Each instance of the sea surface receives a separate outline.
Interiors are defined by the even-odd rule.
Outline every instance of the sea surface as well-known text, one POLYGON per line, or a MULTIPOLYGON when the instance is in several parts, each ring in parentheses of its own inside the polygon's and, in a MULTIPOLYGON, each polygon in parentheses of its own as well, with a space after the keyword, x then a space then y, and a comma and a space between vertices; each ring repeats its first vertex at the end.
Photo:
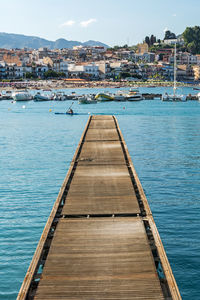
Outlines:
MULTIPOLYGON (((12 103, 8 100, 0 102, 0 299, 15 300, 18 293, 40 237, 69 166, 88 118, 89 114, 111 114, 116 115, 135 167, 146 194, 169 260, 183 299, 188 300, 200 300, 200 266, 200 164, 200 101, 190 101, 183 103, 165 103, 159 100, 149 100, 136 103, 126 102, 113 102, 84 105, 73 104, 73 109, 80 114, 75 116, 53 114, 57 112, 65 112, 70 105, 72 101, 46 103, 42 102, 12 103)), ((171 90, 162 88, 141 88, 140 91, 158 93, 171 90)), ((77 89, 65 91, 69 93, 73 91, 80 93, 95 93, 102 90, 77 89)), ((187 94, 196 92, 189 88, 183 88, 182 92, 187 94)), ((117 91, 108 88, 107 91, 117 91)))

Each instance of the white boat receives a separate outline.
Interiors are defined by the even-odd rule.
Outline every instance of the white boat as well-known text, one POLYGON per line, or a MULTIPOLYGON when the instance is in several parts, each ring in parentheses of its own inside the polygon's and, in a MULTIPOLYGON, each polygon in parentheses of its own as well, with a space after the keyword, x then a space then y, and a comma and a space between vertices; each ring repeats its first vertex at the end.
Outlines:
POLYGON ((49 96, 41 94, 39 91, 34 97, 35 98, 33 98, 35 102, 41 102, 50 101, 51 100, 49 96))
POLYGON ((143 100, 142 94, 139 92, 138 88, 131 88, 128 94, 126 94, 126 100, 131 101, 139 101, 143 100))
POLYGON ((167 93, 166 92, 163 96, 162 94, 162 101, 171 102, 180 102, 187 101, 186 95, 184 95, 176 94, 177 87, 176 84, 176 75, 177 71, 176 60, 176 44, 175 42, 174 55, 174 81, 173 94, 171 95, 167 93))
POLYGON ((53 100, 58 101, 65 101, 66 99, 65 94, 62 92, 58 92, 53 95, 53 100))
POLYGON ((126 97, 122 91, 119 91, 119 92, 113 95, 113 100, 116 101, 120 101, 121 102, 126 101, 126 97))
POLYGON ((200 93, 198 93, 197 95, 199 102, 200 100, 200 93))
POLYGON ((32 100, 33 97, 32 96, 29 92, 25 90, 26 91, 20 91, 14 92, 12 93, 12 97, 14 101, 27 101, 32 100))
POLYGON ((79 97, 78 102, 80 104, 97 104, 97 100, 92 96, 90 95, 85 96, 79 97))
POLYGON ((0 95, 0 100, 7 100, 12 99, 12 91, 8 91, 10 90, 4 92, 3 90, 2 93, 0 95))

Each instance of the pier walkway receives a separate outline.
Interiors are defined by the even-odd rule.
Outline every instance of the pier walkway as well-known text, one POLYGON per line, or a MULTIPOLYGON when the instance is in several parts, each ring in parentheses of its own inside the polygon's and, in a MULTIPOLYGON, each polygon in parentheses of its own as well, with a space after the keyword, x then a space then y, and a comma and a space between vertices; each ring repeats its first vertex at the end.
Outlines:
POLYGON ((90 116, 65 179, 44 230, 18 296, 18 300, 32 299, 43 300, 51 299, 90 300, 115 300, 144 299, 148 300, 173 299, 181 299, 180 294, 173 275, 146 198, 139 180, 134 168, 116 118, 112 116, 90 116))

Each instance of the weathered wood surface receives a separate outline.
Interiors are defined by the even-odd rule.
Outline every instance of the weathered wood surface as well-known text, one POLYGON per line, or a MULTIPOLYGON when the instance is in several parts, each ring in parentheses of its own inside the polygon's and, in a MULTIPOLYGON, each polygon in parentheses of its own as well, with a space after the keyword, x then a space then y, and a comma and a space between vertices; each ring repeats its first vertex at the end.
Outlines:
POLYGON ((99 214, 139 214, 140 211, 138 203, 126 165, 101 165, 80 166, 77 167, 73 178, 71 184, 62 213, 63 214, 74 214, 78 215, 99 214))
POLYGON ((115 218, 63 219, 59 222, 43 273, 41 281, 35 297, 36 300, 49 299, 83 299, 87 300, 96 299, 100 300, 115 299, 127 300, 130 299, 142 299, 155 300, 164 299, 147 239, 144 227, 141 218, 115 218))
POLYGON ((125 164, 125 159, 122 150, 120 141, 103 141, 99 142, 95 141, 88 142, 90 143, 85 142, 83 145, 81 153, 78 160, 79 164, 80 165, 101 164, 114 165, 125 164))
POLYGON ((71 164, 70 169, 55 204, 53 212, 48 221, 19 294, 18 300, 32 299, 28 290, 33 279, 47 236, 54 218, 57 214, 58 224, 56 228, 38 287, 36 291, 32 288, 32 295, 36 294, 34 299, 98 300, 103 299, 139 299, 152 300, 167 299, 180 300, 181 297, 149 207, 147 200, 138 177, 132 163, 127 148, 115 117, 109 116, 93 116, 89 119, 71 164), (146 221, 150 226, 171 295, 167 294, 161 287, 146 230, 144 226, 146 221), (139 201, 135 191, 140 195, 139 201), (59 205, 64 199, 64 205, 59 205))

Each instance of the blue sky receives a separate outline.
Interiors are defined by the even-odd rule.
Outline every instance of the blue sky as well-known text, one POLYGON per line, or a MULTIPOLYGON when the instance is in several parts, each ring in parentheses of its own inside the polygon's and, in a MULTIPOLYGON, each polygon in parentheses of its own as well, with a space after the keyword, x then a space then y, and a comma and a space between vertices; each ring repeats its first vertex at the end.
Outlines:
POLYGON ((146 35, 153 34, 162 39, 166 28, 178 34, 183 32, 187 26, 191 26, 200 25, 199 13, 200 9, 200 0, 145 0, 141 1, 129 0, 35 0, 0 0, 0 9, 1 13, 0 22, 0 32, 15 33, 38 36, 51 40, 55 40, 59 38, 64 38, 70 40, 86 41, 91 39, 100 41, 112 46, 115 45, 122 45, 126 43, 132 45, 142 41, 146 35))

